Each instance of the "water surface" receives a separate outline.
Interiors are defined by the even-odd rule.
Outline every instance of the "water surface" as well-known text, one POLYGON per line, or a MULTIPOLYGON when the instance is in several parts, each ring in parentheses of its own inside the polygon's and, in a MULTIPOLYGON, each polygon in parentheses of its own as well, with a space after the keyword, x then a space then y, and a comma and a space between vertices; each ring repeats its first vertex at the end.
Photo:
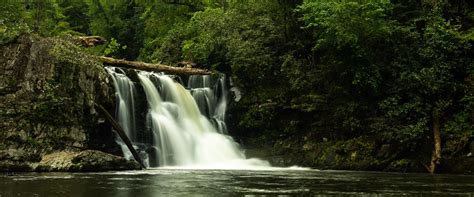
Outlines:
POLYGON ((0 197, 15 196, 85 196, 90 197, 101 196, 105 197, 152 196, 345 196, 474 196, 474 176, 387 173, 340 171, 297 170, 280 169, 251 171, 247 170, 203 170, 181 169, 154 169, 139 171, 96 173, 45 173, 7 174, 0 175, 0 197))

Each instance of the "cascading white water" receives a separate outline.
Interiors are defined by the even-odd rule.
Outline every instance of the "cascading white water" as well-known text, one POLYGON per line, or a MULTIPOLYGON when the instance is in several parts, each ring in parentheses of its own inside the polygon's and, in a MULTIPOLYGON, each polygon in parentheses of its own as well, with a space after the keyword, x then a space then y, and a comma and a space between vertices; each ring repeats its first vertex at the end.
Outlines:
MULTIPOLYGON (((125 74, 124 70, 117 68, 106 67, 107 72, 112 76, 113 81, 115 90, 116 98, 116 114, 117 120, 122 127, 126 134, 130 139, 133 142, 136 138, 135 124, 134 95, 136 95, 136 89, 134 84, 125 74), (114 71, 115 68, 119 72, 114 71)), ((121 148, 125 158, 130 159, 132 158, 132 154, 120 138, 117 138, 117 141, 121 148)))
MULTIPOLYGON (((198 168, 252 168, 256 166, 269 166, 268 162, 257 159, 246 159, 238 144, 227 134, 227 129, 224 120, 227 101, 227 94, 224 76, 219 77, 216 83, 212 85, 210 76, 191 76, 188 81, 189 91, 169 76, 162 74, 140 71, 138 74, 138 78, 145 94, 148 105, 148 111, 146 117, 147 128, 151 130, 152 136, 146 149, 149 158, 155 158, 156 162, 147 164, 151 166, 174 166, 198 168)), ((127 109, 131 106, 118 105, 117 117, 121 117, 121 112, 134 111, 127 109)), ((109 73, 114 77, 114 85, 119 77, 126 76, 109 69, 109 73)), ((132 115, 128 114, 130 119, 118 118, 122 126, 128 125, 127 121, 133 121, 132 115)), ((125 93, 119 93, 117 97, 120 103, 127 103, 127 96, 121 96, 125 93)), ((126 89, 117 86, 116 91, 135 91, 131 88, 126 89)), ((140 132, 130 128, 132 137, 134 132, 140 132)))
POLYGON ((107 67, 106 69, 112 77, 116 91, 117 104, 117 108, 116 115, 117 113, 117 118, 129 138, 133 139, 134 138, 133 134, 135 129, 134 108, 134 95, 136 94, 136 90, 134 85, 132 81, 127 77, 122 69, 117 68, 113 68, 107 67), (121 72, 116 72, 112 69, 118 69, 121 72))
POLYGON ((191 94, 194 98, 202 114, 204 114, 214 125, 219 133, 227 134, 227 128, 225 122, 225 114, 227 103, 227 93, 225 83, 225 75, 221 75, 213 87, 211 87, 211 77, 208 75, 204 76, 190 76, 188 82, 188 86, 191 90, 191 94))

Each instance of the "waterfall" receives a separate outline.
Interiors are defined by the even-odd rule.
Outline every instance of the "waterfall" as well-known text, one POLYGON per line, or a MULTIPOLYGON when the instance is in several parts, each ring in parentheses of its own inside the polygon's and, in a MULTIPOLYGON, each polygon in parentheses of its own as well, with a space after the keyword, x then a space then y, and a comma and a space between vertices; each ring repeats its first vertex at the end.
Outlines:
MULTIPOLYGON (((124 74, 123 70, 115 70, 109 67, 107 70, 114 80, 114 84, 116 89, 117 107, 116 115, 119 122, 124 128, 134 144, 138 143, 136 137, 137 133, 149 131, 151 135, 147 139, 140 142, 142 145, 139 152, 144 154, 146 165, 152 167, 159 167, 171 166, 205 168, 249 168, 253 166, 269 166, 268 162, 257 159, 247 159, 237 143, 227 133, 227 128, 225 124, 225 114, 227 103, 226 77, 222 75, 215 79, 210 76, 190 76, 187 82, 187 88, 183 87, 181 78, 170 76, 160 73, 137 71, 137 79, 134 83, 124 74), (134 106, 137 102, 133 98, 137 96, 137 88, 144 88, 142 97, 146 97, 148 107, 142 129, 137 129, 137 124, 134 106)), ((128 150, 123 153, 127 155, 128 150)))
MULTIPOLYGON (((115 68, 107 67, 106 70, 112 77, 114 85, 115 90, 116 102, 116 116, 117 120, 125 132, 132 142, 136 141, 135 116, 135 107, 134 97, 136 94, 136 89, 134 83, 126 76, 125 71, 119 68, 115 68)), ((125 158, 129 159, 133 158, 131 153, 123 141, 119 138, 117 138, 117 142, 121 148, 125 158)))

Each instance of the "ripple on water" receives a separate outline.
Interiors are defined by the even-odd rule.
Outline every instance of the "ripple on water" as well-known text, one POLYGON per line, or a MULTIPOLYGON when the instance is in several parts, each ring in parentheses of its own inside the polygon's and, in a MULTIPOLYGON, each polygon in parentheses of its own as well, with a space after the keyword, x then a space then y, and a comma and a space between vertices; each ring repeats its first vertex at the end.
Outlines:
POLYGON ((63 176, 35 176, 31 175, 33 176, 21 176, 13 178, 12 179, 12 180, 17 181, 27 181, 38 180, 55 179, 72 179, 75 177, 71 175, 63 176))

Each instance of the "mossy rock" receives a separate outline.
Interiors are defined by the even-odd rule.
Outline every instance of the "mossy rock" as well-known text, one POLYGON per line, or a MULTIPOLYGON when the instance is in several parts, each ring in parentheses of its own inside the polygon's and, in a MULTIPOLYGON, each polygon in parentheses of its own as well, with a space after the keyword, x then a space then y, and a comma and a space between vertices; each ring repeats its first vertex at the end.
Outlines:
POLYGON ((36 169, 36 171, 52 171, 75 172, 93 172, 106 171, 129 170, 136 170, 140 169, 140 165, 135 161, 130 161, 125 159, 125 158, 94 150, 85 150, 87 151, 75 152, 69 152, 63 151, 45 155, 39 165, 36 169))

